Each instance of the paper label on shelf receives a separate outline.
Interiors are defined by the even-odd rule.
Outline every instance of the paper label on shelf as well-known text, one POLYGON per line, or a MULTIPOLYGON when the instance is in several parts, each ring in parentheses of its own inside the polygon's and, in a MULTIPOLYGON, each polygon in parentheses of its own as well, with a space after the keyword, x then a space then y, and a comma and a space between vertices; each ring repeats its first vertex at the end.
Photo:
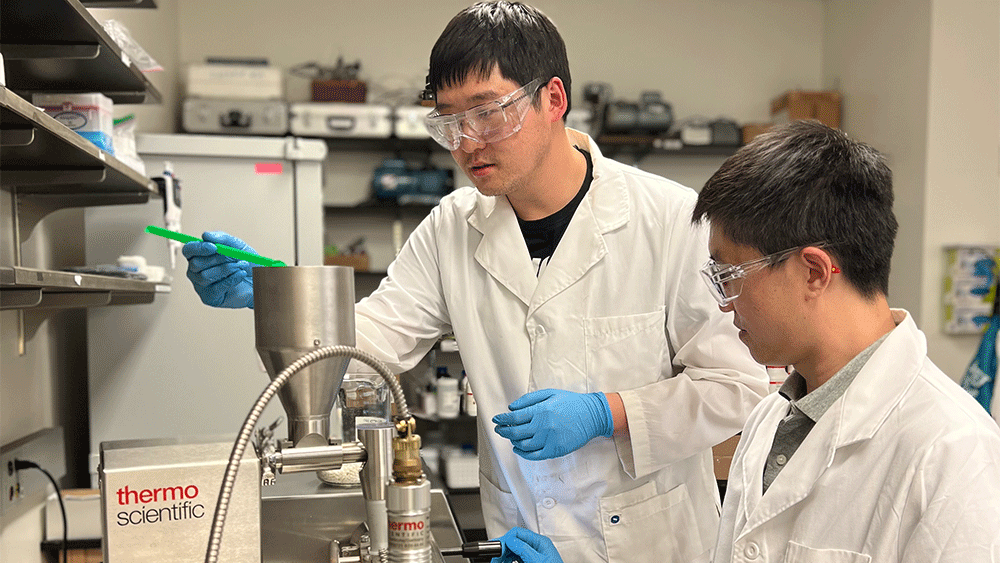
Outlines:
POLYGON ((121 54, 121 58, 123 63, 126 67, 131 66, 131 62, 129 57, 126 52, 123 51, 121 54))

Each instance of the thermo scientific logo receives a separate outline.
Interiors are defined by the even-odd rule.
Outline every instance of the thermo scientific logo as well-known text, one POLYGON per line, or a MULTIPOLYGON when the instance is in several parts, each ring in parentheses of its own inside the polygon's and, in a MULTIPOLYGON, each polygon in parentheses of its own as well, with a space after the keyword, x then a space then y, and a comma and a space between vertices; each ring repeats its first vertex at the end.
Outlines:
POLYGON ((414 531, 422 531, 425 527, 425 523, 422 519, 417 521, 393 521, 389 522, 389 529, 392 531, 399 531, 403 532, 414 531))
POLYGON ((132 490, 126 485, 116 491, 118 506, 129 507, 117 513, 117 524, 122 527, 201 518, 205 517, 205 506, 196 501, 200 491, 195 484, 132 490), (154 503, 173 503, 168 506, 150 506, 154 503))

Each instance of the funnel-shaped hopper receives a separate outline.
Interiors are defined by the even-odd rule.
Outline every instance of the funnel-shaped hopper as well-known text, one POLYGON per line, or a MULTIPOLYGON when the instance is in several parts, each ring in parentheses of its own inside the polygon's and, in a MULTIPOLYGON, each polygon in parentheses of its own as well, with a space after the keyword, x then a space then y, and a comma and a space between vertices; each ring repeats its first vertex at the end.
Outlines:
MULTIPOLYGON (((256 348, 272 380, 287 367, 306 353, 321 347, 336 345, 355 346, 354 287, 353 269, 347 267, 335 266, 299 266, 295 267, 253 267, 256 348)), ((330 432, 330 414, 349 362, 347 357, 331 357, 314 363, 292 375, 278 393, 288 419, 288 438, 298 447, 327 445, 330 432)))

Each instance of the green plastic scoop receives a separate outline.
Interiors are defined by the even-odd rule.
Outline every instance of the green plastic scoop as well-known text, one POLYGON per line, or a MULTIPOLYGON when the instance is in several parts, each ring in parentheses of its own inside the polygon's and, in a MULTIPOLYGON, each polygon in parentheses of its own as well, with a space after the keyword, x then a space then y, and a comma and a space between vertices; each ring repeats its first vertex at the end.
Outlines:
MULTIPOLYGON (((217 252, 222 255, 264 266, 277 267, 282 267, 287 265, 282 261, 269 258, 221 244, 217 243, 213 243, 217 248, 217 252)), ((184 243, 191 242, 204 242, 200 238, 150 225, 145 228, 145 232, 166 238, 184 243)))

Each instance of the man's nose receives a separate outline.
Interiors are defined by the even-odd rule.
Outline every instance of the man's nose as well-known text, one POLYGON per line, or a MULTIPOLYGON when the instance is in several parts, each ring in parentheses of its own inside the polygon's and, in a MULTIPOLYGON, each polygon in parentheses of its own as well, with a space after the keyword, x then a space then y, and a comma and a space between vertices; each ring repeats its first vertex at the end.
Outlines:
POLYGON ((459 150, 470 154, 486 146, 486 143, 467 135, 463 134, 460 138, 460 143, 459 150))

